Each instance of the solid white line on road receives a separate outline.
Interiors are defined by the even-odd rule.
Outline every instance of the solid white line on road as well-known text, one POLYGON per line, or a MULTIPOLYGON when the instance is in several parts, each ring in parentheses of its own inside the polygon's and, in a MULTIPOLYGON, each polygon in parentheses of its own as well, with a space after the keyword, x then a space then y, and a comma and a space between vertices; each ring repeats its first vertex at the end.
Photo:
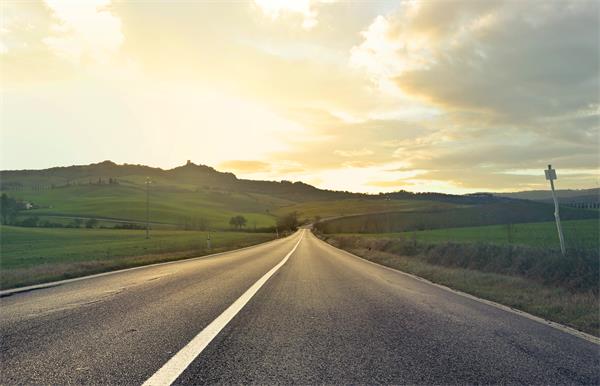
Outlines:
POLYGON ((197 335, 184 347, 160 368, 157 372, 144 382, 143 386, 167 385, 171 385, 191 363, 208 345, 218 334, 239 312, 267 281, 272 276, 284 265, 297 248, 304 235, 303 229, 300 238, 292 249, 280 262, 264 275, 233 303, 221 314, 197 335))
POLYGON ((29 291, 54 287, 65 284, 112 275, 125 273, 130 271, 141 270, 159 266, 182 264, 185 263, 202 259, 212 258, 218 256, 245 250, 263 246, 272 243, 283 240, 283 238, 260 243, 237 249, 220 252, 211 254, 171 261, 161 262, 122 269, 94 274, 68 279, 57 281, 43 283, 22 287, 18 287, 0 291, 0 298, 5 296, 29 291))

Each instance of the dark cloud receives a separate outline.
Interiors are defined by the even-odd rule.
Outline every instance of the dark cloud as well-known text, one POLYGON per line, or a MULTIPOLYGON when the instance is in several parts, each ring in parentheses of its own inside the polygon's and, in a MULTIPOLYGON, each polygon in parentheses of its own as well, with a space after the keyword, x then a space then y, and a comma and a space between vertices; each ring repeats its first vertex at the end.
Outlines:
MULTIPOLYGON (((453 26, 450 36, 454 36, 458 43, 436 45, 432 54, 435 59, 429 65, 404 72, 395 77, 396 84, 406 92, 417 95, 447 109, 463 110, 481 113, 503 122, 528 122, 539 117, 560 115, 598 104, 600 43, 599 4, 593 1, 555 2, 541 6, 539 2, 519 2, 495 3, 495 7, 486 7, 474 13, 473 1, 429 4, 422 8, 447 8, 451 3, 453 11, 445 17, 455 21, 444 24, 453 26), (459 37, 457 32, 478 22, 483 25, 459 37)), ((403 19, 401 15, 391 21, 402 26, 403 19)))

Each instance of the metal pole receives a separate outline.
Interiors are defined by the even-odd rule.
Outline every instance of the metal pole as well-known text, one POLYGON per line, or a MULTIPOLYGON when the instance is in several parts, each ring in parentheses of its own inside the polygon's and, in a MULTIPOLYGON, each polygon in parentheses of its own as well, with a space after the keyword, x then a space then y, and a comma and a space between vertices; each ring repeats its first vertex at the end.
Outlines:
POLYGON ((149 189, 150 181, 148 177, 146 180, 146 239, 149 239, 149 189))
POLYGON ((554 214, 556 222, 559 238, 562 255, 566 255, 566 251, 563 232, 560 220, 559 210, 559 206, 555 191, 553 180, 557 179, 555 170, 551 169, 551 165, 548 165, 548 169, 546 172, 546 177, 550 182, 553 200, 554 201, 555 209, 554 214))

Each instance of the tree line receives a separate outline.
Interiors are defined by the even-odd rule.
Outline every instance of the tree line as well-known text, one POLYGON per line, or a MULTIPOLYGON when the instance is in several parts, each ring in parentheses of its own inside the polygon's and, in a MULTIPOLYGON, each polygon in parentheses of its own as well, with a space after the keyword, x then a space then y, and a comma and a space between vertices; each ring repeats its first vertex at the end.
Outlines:
MULTIPOLYGON (((299 226, 298 212, 292 212, 277 218, 276 225, 273 230, 280 232, 296 231, 299 226)), ((244 228, 247 224, 247 219, 241 215, 237 215, 230 218, 229 225, 234 229, 240 230, 244 228)), ((268 230, 264 228, 260 230, 268 230)))

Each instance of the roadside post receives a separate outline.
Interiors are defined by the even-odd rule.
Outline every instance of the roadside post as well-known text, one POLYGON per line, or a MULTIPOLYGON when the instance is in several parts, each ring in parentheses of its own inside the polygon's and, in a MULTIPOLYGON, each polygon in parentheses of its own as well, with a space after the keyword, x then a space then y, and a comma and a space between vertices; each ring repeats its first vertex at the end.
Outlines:
POLYGON ((149 177, 147 177, 145 181, 146 187, 146 239, 149 239, 149 188, 151 181, 149 177))
POLYGON ((207 237, 207 249, 210 250, 211 248, 211 243, 210 232, 208 232, 207 237))
POLYGON ((550 181, 551 190, 554 203, 555 207, 555 211, 554 214, 556 222, 560 244, 562 254, 565 255, 566 253, 565 245, 564 241, 564 237, 560 220, 559 210, 559 206, 555 191, 554 184, 554 180, 557 180, 556 170, 552 169, 551 165, 548 165, 548 169, 545 170, 545 174, 546 180, 550 181))

